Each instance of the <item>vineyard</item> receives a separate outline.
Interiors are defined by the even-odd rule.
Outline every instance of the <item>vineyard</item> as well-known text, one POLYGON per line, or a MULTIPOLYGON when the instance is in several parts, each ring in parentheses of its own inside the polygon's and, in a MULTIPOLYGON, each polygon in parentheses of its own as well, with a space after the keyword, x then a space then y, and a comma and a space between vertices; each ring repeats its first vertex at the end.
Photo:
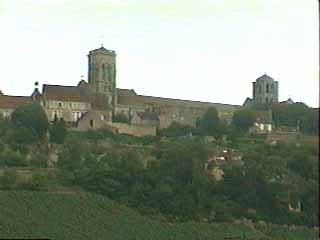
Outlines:
MULTIPOLYGON (((185 240, 228 239, 287 239, 282 236, 285 232, 282 228, 275 231, 271 229, 262 229, 259 231, 246 225, 222 224, 209 224, 195 223, 171 224, 157 218, 147 218, 140 215, 136 212, 99 195, 85 193, 77 194, 63 194, 43 192, 21 191, 0 191, 0 239, 5 238, 44 239, 44 238, 64 240, 65 239, 105 239, 126 240, 131 239, 148 240, 152 239, 157 240, 181 239, 185 240)), ((311 230, 292 233, 291 239, 317 239, 317 234, 311 230)))

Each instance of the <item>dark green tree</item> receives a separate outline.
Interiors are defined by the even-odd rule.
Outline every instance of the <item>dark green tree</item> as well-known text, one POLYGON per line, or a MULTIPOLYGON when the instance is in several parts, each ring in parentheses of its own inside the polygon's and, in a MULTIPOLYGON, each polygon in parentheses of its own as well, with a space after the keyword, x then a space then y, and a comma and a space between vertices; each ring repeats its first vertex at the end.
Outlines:
POLYGON ((186 125, 184 125, 178 122, 172 122, 169 127, 161 130, 159 134, 159 135, 163 136, 172 137, 186 136, 194 133, 195 131, 195 130, 192 126, 186 125))
POLYGON ((11 117, 12 124, 16 133, 12 135, 15 136, 17 141, 22 141, 22 143, 33 143, 41 140, 45 137, 48 130, 49 126, 48 120, 46 114, 42 108, 39 103, 29 103, 31 104, 26 104, 18 106, 12 114, 11 117), (18 138, 18 135, 24 135, 22 136, 18 138), (23 134, 22 133, 23 130, 23 134))
POLYGON ((123 113, 119 113, 112 116, 112 122, 127 123, 129 124, 131 122, 129 118, 123 113))
POLYGON ((53 143, 62 144, 64 141, 65 137, 67 133, 67 131, 65 121, 61 118, 59 121, 56 115, 53 124, 51 125, 50 132, 50 141, 53 143))
POLYGON ((253 126, 255 119, 255 113, 251 110, 247 109, 243 109, 234 113, 232 121, 232 124, 234 128, 236 131, 244 133, 248 131, 251 126, 253 126))
POLYGON ((298 127, 300 128, 301 132, 308 134, 317 135, 318 133, 318 126, 319 110, 310 108, 303 103, 295 103, 293 104, 289 104, 285 105, 277 104, 272 105, 271 109, 272 109, 273 120, 276 126, 286 126, 295 128, 298 127))
POLYGON ((218 111, 214 107, 210 107, 204 115, 198 121, 198 128, 201 135, 213 136, 219 138, 217 137, 221 137, 222 133, 221 125, 220 120, 218 115, 218 111))
POLYGON ((10 189, 15 187, 17 178, 17 173, 15 169, 9 169, 4 171, 2 176, 0 178, 1 187, 6 189, 10 189))

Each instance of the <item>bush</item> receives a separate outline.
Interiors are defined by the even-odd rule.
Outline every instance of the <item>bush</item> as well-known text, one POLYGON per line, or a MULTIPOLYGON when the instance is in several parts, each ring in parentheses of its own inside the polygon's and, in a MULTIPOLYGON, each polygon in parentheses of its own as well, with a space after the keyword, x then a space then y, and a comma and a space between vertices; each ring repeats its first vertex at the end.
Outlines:
POLYGON ((31 182, 29 184, 29 188, 32 190, 47 190, 48 186, 48 176, 46 174, 42 173, 36 173, 38 172, 34 173, 33 172, 31 182))
POLYGON ((17 175, 16 170, 14 169, 7 169, 9 170, 4 170, 4 172, 1 178, 0 177, 0 182, 2 186, 3 189, 12 189, 16 185, 17 175))
POLYGON ((14 167, 23 166, 27 166, 27 162, 20 152, 12 150, 11 148, 5 148, 3 152, 1 153, 0 154, 0 166, 16 166, 14 167))
POLYGON ((56 116, 54 120, 54 121, 50 128, 50 140, 52 143, 61 144, 64 142, 66 135, 67 132, 66 125, 63 119, 58 120, 56 116))
POLYGON ((47 167, 48 156, 46 154, 42 153, 35 153, 32 157, 30 161, 30 165, 34 167, 45 167, 43 168, 47 167))
POLYGON ((192 126, 186 125, 184 125, 178 122, 172 122, 169 127, 158 131, 160 136, 172 137, 176 137, 192 135, 195 131, 195 130, 192 126))
POLYGON ((99 140, 110 138, 114 138, 115 137, 114 133, 110 130, 106 128, 101 128, 103 129, 95 130, 89 130, 85 132, 85 136, 84 137, 91 141, 96 142, 99 140))
POLYGON ((71 186, 75 184, 75 178, 74 173, 69 171, 62 170, 58 172, 57 176, 59 183, 65 186, 71 186))
POLYGON ((17 138, 20 132, 20 137, 24 137, 18 139, 23 141, 23 143, 30 143, 39 141, 45 137, 48 130, 49 126, 48 120, 45 112, 41 106, 37 103, 33 103, 29 104, 19 105, 12 114, 11 117, 12 124, 17 133, 17 138), (24 130, 25 134, 21 134, 20 130, 24 130))
POLYGON ((117 114, 112 116, 112 122, 127 123, 129 124, 131 122, 129 118, 123 113, 119 113, 117 114))

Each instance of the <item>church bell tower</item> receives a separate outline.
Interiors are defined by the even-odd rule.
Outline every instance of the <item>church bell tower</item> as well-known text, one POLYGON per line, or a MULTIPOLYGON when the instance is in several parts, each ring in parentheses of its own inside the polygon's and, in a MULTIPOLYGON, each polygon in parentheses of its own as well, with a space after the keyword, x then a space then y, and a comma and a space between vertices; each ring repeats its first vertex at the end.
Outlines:
POLYGON ((116 99, 116 53, 112 50, 108 50, 101 45, 101 48, 90 51, 88 57, 88 81, 91 89, 93 93, 99 94, 103 94, 107 99, 107 104, 114 107, 116 99))

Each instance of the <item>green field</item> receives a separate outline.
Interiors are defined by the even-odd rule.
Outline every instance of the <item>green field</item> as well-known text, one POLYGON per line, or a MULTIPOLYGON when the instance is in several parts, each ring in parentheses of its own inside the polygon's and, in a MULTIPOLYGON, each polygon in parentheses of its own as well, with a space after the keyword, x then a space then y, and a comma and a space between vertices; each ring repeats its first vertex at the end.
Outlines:
POLYGON ((227 238, 242 239, 317 239, 317 234, 311 230, 298 232, 287 234, 284 229, 279 229, 275 231, 266 228, 259 231, 244 225, 224 224, 213 224, 189 223, 171 224, 159 219, 143 217, 133 210, 115 203, 104 197, 87 193, 73 194, 24 191, 0 191, 0 239, 5 238, 46 238, 64 240, 79 239, 106 239, 129 240, 137 239, 141 240, 146 239, 162 240, 177 239, 189 240, 223 239, 227 238))

